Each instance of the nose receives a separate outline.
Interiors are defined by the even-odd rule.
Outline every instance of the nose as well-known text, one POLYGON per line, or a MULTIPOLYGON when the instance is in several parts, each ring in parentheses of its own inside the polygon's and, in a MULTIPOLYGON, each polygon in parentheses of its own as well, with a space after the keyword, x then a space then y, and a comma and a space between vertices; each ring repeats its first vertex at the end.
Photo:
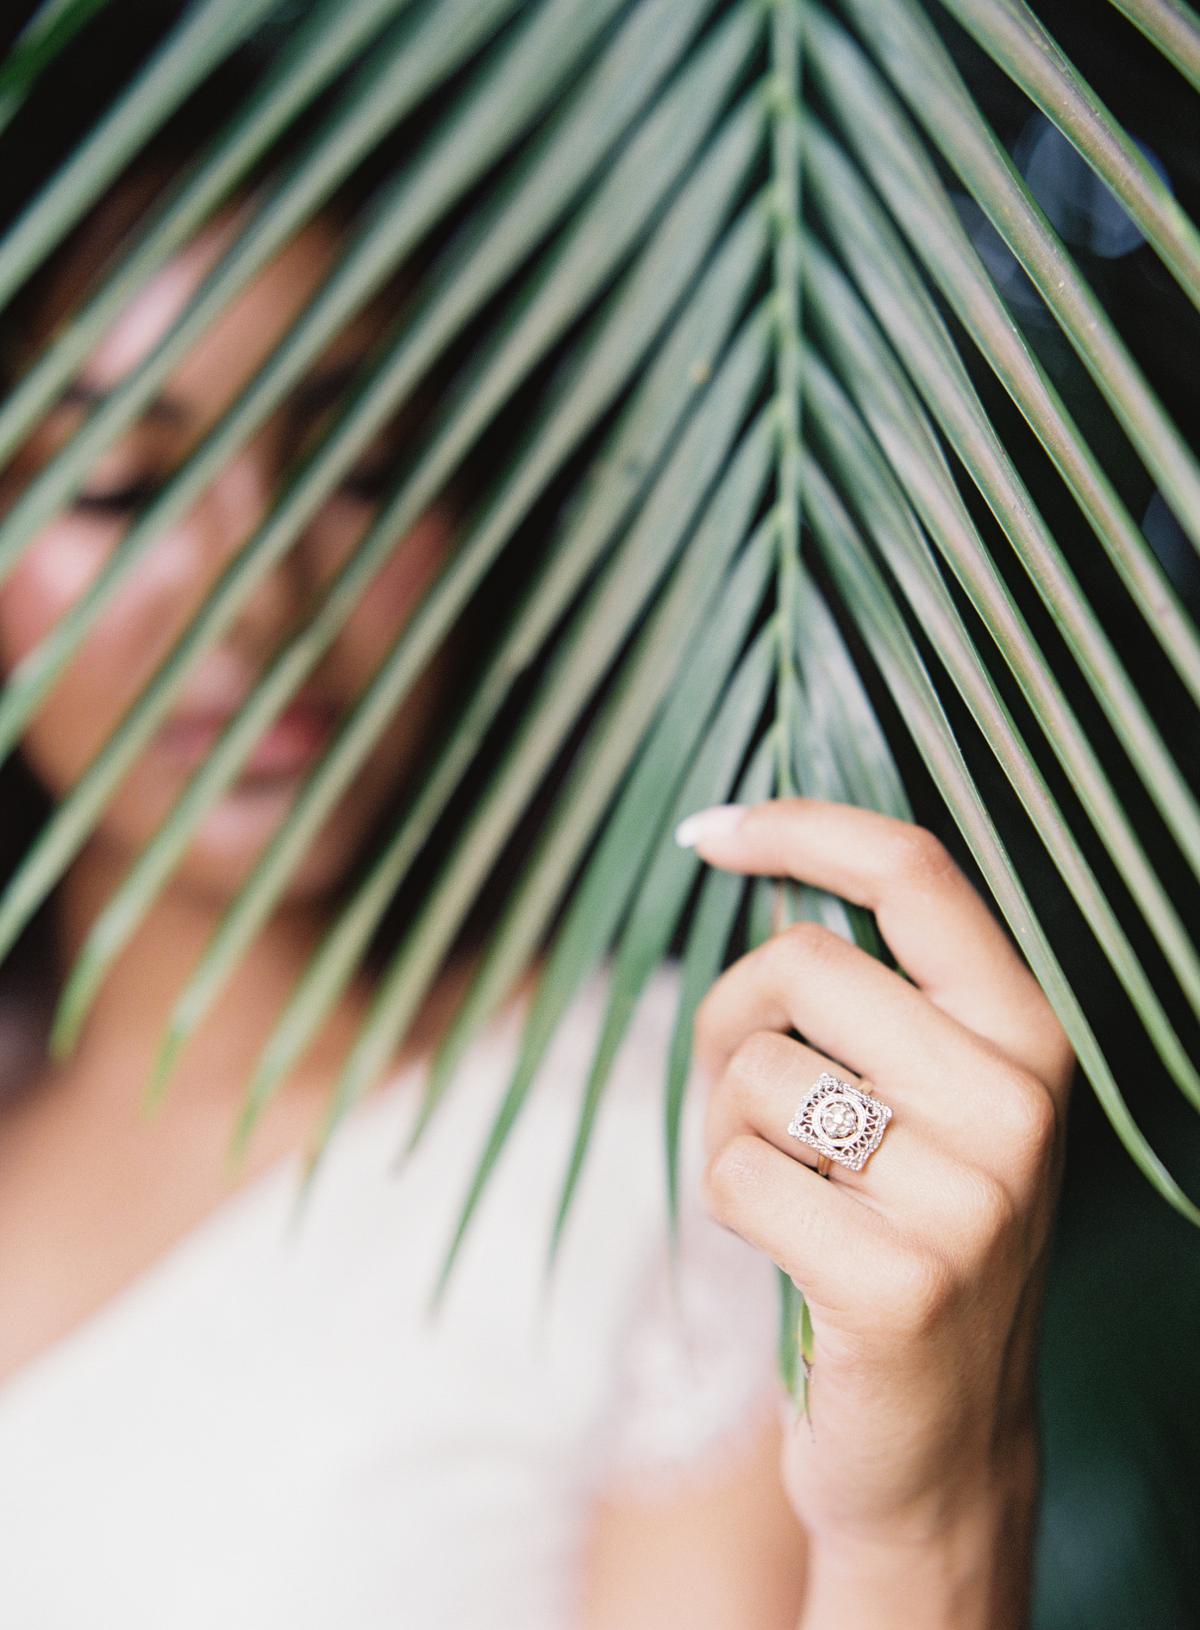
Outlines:
MULTIPOLYGON (((210 586, 255 534, 278 491, 278 461, 262 441, 244 449, 225 465, 199 501, 193 514, 194 538, 208 566, 205 578, 210 586)), ((243 647, 249 657, 259 658, 294 622, 306 596, 308 574, 300 550, 293 546, 260 577, 243 601, 226 641, 243 647)))

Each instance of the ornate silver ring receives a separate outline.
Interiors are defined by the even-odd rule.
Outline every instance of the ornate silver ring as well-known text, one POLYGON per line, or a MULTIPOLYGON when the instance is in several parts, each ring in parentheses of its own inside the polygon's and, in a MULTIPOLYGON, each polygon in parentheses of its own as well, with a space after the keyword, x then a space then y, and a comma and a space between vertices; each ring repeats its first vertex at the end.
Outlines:
POLYGON ((891 1108, 868 1091, 828 1072, 823 1072, 795 1112, 787 1129, 788 1134, 818 1150, 817 1171, 828 1178, 832 1161, 856 1171, 860 1170, 868 1157, 878 1146, 893 1112, 891 1108))

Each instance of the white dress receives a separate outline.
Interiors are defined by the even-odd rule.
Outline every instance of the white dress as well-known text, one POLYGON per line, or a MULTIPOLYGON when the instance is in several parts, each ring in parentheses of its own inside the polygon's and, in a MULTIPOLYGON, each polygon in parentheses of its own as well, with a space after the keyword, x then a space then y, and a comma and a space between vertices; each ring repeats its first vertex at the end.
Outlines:
POLYGON ((299 1225, 294 1225, 298 1160, 283 1161, 232 1197, 102 1309, 0 1388, 0 1624, 8 1630, 543 1630, 573 1630, 580 1549, 596 1491, 632 1475, 642 1492, 708 1473, 776 1407, 774 1271, 766 1260, 705 1216, 695 1195, 701 1152, 699 1091, 690 1092, 684 1132, 685 1220, 677 1297, 667 1272, 661 1092, 677 979, 665 969, 648 988, 614 1073, 552 1285, 545 1284, 545 1247, 605 992, 596 978, 574 1003, 479 1209, 437 1320, 426 1317, 428 1293, 520 1035, 520 1010, 510 1007, 473 1048, 420 1149, 399 1177, 392 1168, 420 1090, 419 1073, 406 1070, 368 1098, 339 1131, 299 1225))

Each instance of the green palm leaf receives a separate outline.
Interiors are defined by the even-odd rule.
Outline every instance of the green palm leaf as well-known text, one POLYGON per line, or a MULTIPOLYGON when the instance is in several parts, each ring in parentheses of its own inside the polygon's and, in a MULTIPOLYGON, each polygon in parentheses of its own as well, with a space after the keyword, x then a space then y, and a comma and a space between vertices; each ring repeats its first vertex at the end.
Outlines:
MULTIPOLYGON (((64 999, 57 1040, 68 1046, 107 965, 132 932, 214 801, 234 780, 254 742, 327 648, 369 583, 464 442, 458 427, 430 449, 431 476, 422 466, 393 493, 312 620, 278 652, 251 697, 185 791, 175 811, 96 925, 64 999)), ((458 266, 438 270, 428 309, 419 308, 400 331, 395 346, 396 371, 381 377, 381 406, 372 409, 374 422, 387 411, 399 390, 415 376, 454 322, 502 278, 528 246, 529 212, 510 205, 486 224, 487 255, 469 245, 458 266), (522 236, 504 230, 506 222, 521 222, 522 236), (450 273, 449 293, 441 292, 445 273, 450 273)), ((629 32, 555 128, 542 161, 532 164, 515 204, 535 194, 543 217, 618 126, 624 108, 608 94, 608 80, 619 74, 630 95, 627 68, 639 63, 642 87, 651 84, 664 50, 684 36, 655 31, 659 58, 650 53, 641 27, 629 32), (570 146, 569 137, 586 131, 590 144, 570 146)), ((752 123, 732 124, 713 154, 713 162, 665 224, 661 250, 644 268, 655 292, 650 307, 638 305, 645 322, 711 239, 711 221, 748 162, 752 123)), ((259 573, 276 548, 286 547, 297 522, 275 518, 247 548, 245 564, 232 570, 259 573)), ((332 452, 339 466, 354 456, 361 433, 361 416, 352 405, 345 416, 344 450, 338 451, 332 432, 317 455, 323 473, 332 452)), ((574 421, 559 405, 556 436, 537 441, 541 480, 570 443, 563 434, 574 421)), ((326 492, 325 473, 301 501, 301 515, 326 492)), ((479 571, 497 546, 494 535, 475 550, 479 571)), ((378 235, 394 247, 397 227, 389 217, 378 235)), ((305 840, 280 838, 297 857, 305 840)), ((612 333, 597 337, 597 350, 612 346, 612 333)), ((503 372, 491 391, 512 387, 503 372)), ((196 631, 202 647, 212 638, 206 630, 196 631)), ((507 526, 515 526, 517 515, 510 504, 507 526)), ((673 13, 677 28, 685 13, 678 8, 673 13)), ((235 596, 246 591, 234 580, 235 596)), ((594 390, 589 407, 597 412, 594 390)), ((264 892, 263 914, 271 898, 264 892)))
MULTIPOLYGON (((1060 688, 1047 678, 1048 666, 1023 619, 989 563, 982 541, 946 478, 945 469, 930 458, 922 473, 937 486, 936 494, 911 475, 923 451, 913 445, 912 428, 921 426, 921 409, 893 372, 894 364, 879 345, 866 346, 866 366, 849 367, 861 406, 929 533, 957 573, 981 617, 1048 730, 1046 738, 1060 758, 1101 837, 1172 962, 1173 969, 1195 1001, 1200 999, 1200 969, 1184 925, 1146 860, 1112 785, 1060 688)), ((1157 764, 1144 774, 1149 789, 1165 799, 1173 792, 1181 804, 1177 834, 1195 866, 1198 856, 1190 841, 1196 818, 1193 800, 1160 743, 1155 758, 1168 764, 1171 775, 1160 775, 1157 764)), ((1108 684, 1125 692, 1126 701, 1115 722, 1123 726, 1148 723, 1136 693, 1124 674, 1113 674, 1114 660, 1105 662, 1103 676, 1089 676, 1100 699, 1109 702, 1108 684)), ((849 414, 834 385, 831 411, 843 440, 849 414)), ((856 343, 869 334, 860 310, 857 323, 839 329, 856 343)), ((864 436, 859 436, 855 468, 872 457, 864 436)), ((926 568, 923 581, 935 585, 938 579, 926 568)), ((1170 820, 1176 811, 1169 805, 1163 812, 1170 820)), ((1060 609, 1060 628, 1069 626, 1060 609)))
MULTIPOLYGON (((1142 149, 1023 0, 370 0, 307 10, 246 99, 130 235, 85 299, 0 402, 0 458, 20 448, 115 318, 190 236, 254 179, 244 229, 158 341, 17 496, 0 524, 2 581, 228 305, 398 130, 418 129, 410 155, 371 192, 330 275, 241 393, 134 520, 68 613, 9 675, 0 699, 0 755, 6 757, 152 551, 345 326, 430 247, 344 403, 289 468, 269 511, 19 864, 0 897, 0 951, 8 952, 102 822, 109 802, 180 692, 382 426, 443 368, 453 373, 354 552, 267 661, 252 692, 95 920, 62 994, 52 1042, 72 1048, 106 977, 266 728, 329 649, 405 535, 521 405, 523 434, 464 522, 456 551, 357 699, 180 990, 152 1084, 156 1094, 281 899, 319 828, 503 556, 522 559, 525 586, 431 762, 286 1002, 254 1071, 234 1139, 238 1152, 366 960, 370 945, 522 684, 523 715, 376 978, 373 1001, 333 1089, 310 1173, 342 1118, 388 1069, 478 899, 537 799, 549 806, 433 1062, 411 1139, 419 1140, 484 1026, 535 962, 539 976, 504 1101, 484 1140, 446 1253, 443 1284, 569 1005, 589 977, 608 974, 608 998, 565 1167, 551 1256, 563 1233, 620 1046, 653 971, 680 943, 679 1008, 664 1074, 665 1217, 675 1217, 693 1014, 725 958, 798 917, 816 917, 886 957, 870 916, 812 888, 705 875, 670 839, 676 817, 713 798, 805 794, 911 816, 913 753, 1065 1025, 1100 1102, 1140 1171, 1181 1214, 1200 1212, 1147 1140, 1106 1056, 1088 990, 1073 988, 1038 889, 1048 878, 1077 911, 1128 1002, 1150 1059, 1200 1108, 1188 1028, 1200 1015, 1200 963, 1178 879, 1200 879, 1200 811, 1187 752, 1200 702, 1200 648, 1185 569, 1161 561, 1134 516, 1139 484, 1157 487, 1192 546, 1200 547, 1200 465, 1159 378, 1057 232, 985 114, 976 61, 1063 134, 1138 233, 1185 325, 1200 306, 1200 231, 1142 149), (963 199, 992 224, 1079 364, 1088 395, 1065 379, 964 222, 963 199), (986 759, 1039 844, 1002 833, 972 766, 986 759), (1163 707, 1138 670, 1143 650, 1161 659, 1163 707)), ((281 14, 276 0, 206 0, 186 10, 61 169, 15 215, 0 249, 0 302, 19 293, 198 84, 281 14)), ((111 23, 91 0, 53 1, 35 14, 0 74, 0 128, 15 128, 76 42, 111 23)), ((1200 25, 1179 0, 1113 0, 1173 68, 1181 106, 1200 85, 1200 25)), ((805 1307, 784 1284, 781 1354, 802 1394, 812 1345, 805 1307)))
MULTIPOLYGON (((695 396, 766 249, 766 232, 761 212, 752 209, 729 240, 683 312, 605 448, 583 502, 542 578, 536 579, 474 691, 472 701, 405 818, 306 973, 267 1044, 248 1099, 254 1115, 274 1091, 354 971, 373 930, 437 820, 512 684, 534 659, 550 631, 632 507, 642 485, 645 465, 651 466, 695 396)), ((510 529, 524 512, 529 492, 544 479, 541 466, 553 443, 539 434, 533 437, 534 457, 520 463, 490 507, 485 526, 510 529)), ((600 359, 620 357, 615 324, 606 324, 596 336, 595 366, 586 365, 566 388, 573 396, 585 379, 590 389, 600 380, 600 359)), ((572 419, 565 401, 555 403, 551 421, 561 431, 572 419)), ((671 290, 651 264, 659 289, 671 290)), ((465 1011, 456 1022, 456 1031, 465 1027, 465 1011)))
MULTIPOLYGON (((569 643, 560 642, 542 684, 543 695, 555 700, 575 686, 577 709, 595 687, 671 566, 700 494, 707 461, 724 456, 765 365, 768 333, 766 322, 753 319, 743 327, 700 412, 696 414, 594 591, 594 611, 569 643)), ((562 818, 548 822, 531 865, 494 936, 478 981, 486 985, 490 969, 520 967, 534 949, 554 905, 674 670, 675 644, 660 645, 644 631, 635 650, 648 676, 641 689, 632 683, 617 691, 606 713, 610 734, 598 728, 559 803, 562 818)), ((435 964, 423 941, 446 948, 455 926, 471 903, 471 872, 497 853, 523 805, 510 798, 508 777, 501 772, 473 817, 431 893, 429 906, 396 955, 335 1094, 329 1126, 364 1091, 384 1065, 401 1033, 397 1020, 413 1001, 411 982, 402 1001, 395 1000, 414 963, 419 970, 435 964)), ((509 760, 522 767, 521 750, 541 758, 547 745, 537 722, 522 725, 509 760)), ((662 616, 674 610, 668 599, 657 609, 662 616)))
POLYGON ((973 782, 932 683, 886 585, 820 470, 811 464, 805 470, 814 525, 828 561, 862 615, 861 625, 893 691, 904 703, 904 716, 930 769, 956 813, 981 869, 1043 986, 1054 996, 1059 1016, 1113 1126, 1138 1166, 1177 1210, 1193 1222, 1200 1223, 1200 1211, 1159 1160, 1137 1126, 1081 1008, 1058 963, 1002 841, 973 782))
POLYGON ((865 29, 894 83, 949 165, 953 167, 1017 257, 1150 470, 1159 481, 1193 541, 1200 549, 1200 466, 1180 429, 1173 423, 1102 306, 971 97, 932 25, 913 0, 848 0, 847 11, 865 29))
POLYGON ((1112 0, 1113 4, 1128 17, 1165 56, 1178 67, 1196 89, 1200 91, 1200 18, 1186 0, 1112 0))
POLYGON ((170 252, 203 223, 277 136, 348 63, 379 28, 400 11, 407 0, 372 0, 356 6, 350 16, 332 0, 300 29, 251 106, 239 111, 232 124, 200 159, 185 182, 172 193, 141 228, 136 249, 121 260, 70 323, 38 357, 0 407, 0 456, 7 454, 53 400, 132 293, 160 267, 170 252))
POLYGON ((9 123, 40 73, 65 47, 76 33, 107 0, 44 0, 43 4, 20 32, 0 66, 0 132, 9 123))
MULTIPOLYGON (((766 698, 774 654, 772 633, 767 629, 747 654, 727 692, 721 711, 713 722, 708 751, 699 758, 687 789, 706 801, 708 789, 729 784, 731 761, 736 764, 766 698)), ((443 1293, 458 1252, 487 1183, 531 1087, 537 1060, 533 1058, 518 1067, 485 1144, 471 1180, 435 1291, 435 1299, 443 1293)), ((560 1225, 570 1195, 565 1191, 560 1212, 560 1225)), ((589 1097, 596 1091, 593 1077, 588 1084, 589 1097)), ((566 1181, 572 1185, 571 1170, 566 1181)))
POLYGON ((1134 141, 1124 132, 1023 0, 945 0, 948 10, 966 27, 1038 107, 1053 121, 1111 189, 1193 303, 1200 303, 1200 233, 1134 141))
POLYGON ((4 303, 80 218, 87 207, 210 70, 232 51, 268 13, 276 0, 207 0, 190 11, 160 46, 125 93, 9 231, 0 250, 0 301, 4 303))

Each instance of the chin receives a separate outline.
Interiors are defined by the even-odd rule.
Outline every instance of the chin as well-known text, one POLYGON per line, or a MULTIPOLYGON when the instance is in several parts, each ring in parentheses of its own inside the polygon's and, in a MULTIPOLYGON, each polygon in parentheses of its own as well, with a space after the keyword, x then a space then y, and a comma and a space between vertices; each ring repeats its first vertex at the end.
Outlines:
MULTIPOLYGON (((172 873, 167 886, 198 894, 212 901, 231 901, 246 883, 265 850, 294 805, 300 784, 295 778, 280 778, 236 786, 209 811, 172 873)), ((285 903, 313 902, 335 894, 355 860, 377 815, 379 800, 361 794, 343 799, 308 843, 303 858, 290 875, 282 897, 285 903)), ((123 872, 136 863, 139 854, 153 838, 171 803, 167 797, 123 795, 108 811, 96 836, 123 872)))
MULTIPOLYGON (((296 793, 293 785, 234 792, 213 809, 197 833, 175 876, 180 884, 231 899, 250 877, 266 846, 292 807, 296 793)), ((356 859, 375 811, 361 801, 356 809, 337 808, 308 843, 302 861, 291 871, 282 899, 292 903, 315 901, 335 894, 356 859)))
MULTIPOLYGON (((258 850, 232 849, 226 845, 206 842, 198 838, 185 858, 178 866, 168 887, 174 887, 217 903, 231 903, 248 880, 259 857, 258 850)), ((279 901, 281 905, 317 903, 334 897, 351 866, 353 852, 350 846, 327 841, 311 846, 303 861, 290 875, 279 901)))

